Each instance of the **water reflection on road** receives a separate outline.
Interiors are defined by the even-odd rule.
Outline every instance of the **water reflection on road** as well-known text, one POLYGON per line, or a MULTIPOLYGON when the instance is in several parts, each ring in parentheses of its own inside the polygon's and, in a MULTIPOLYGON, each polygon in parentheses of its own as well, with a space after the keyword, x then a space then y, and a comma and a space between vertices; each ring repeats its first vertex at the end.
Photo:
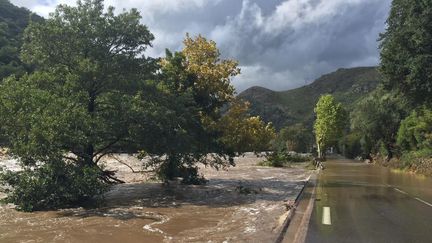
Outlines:
POLYGON ((356 161, 340 159, 326 161, 326 168, 320 175, 318 181, 316 200, 309 227, 307 238, 306 242, 431 242, 432 236, 432 204, 428 205, 432 200, 432 178, 420 176, 413 174, 393 171, 379 166, 369 165, 356 161), (323 225, 323 211, 323 207, 328 207, 330 211, 331 225, 323 225))

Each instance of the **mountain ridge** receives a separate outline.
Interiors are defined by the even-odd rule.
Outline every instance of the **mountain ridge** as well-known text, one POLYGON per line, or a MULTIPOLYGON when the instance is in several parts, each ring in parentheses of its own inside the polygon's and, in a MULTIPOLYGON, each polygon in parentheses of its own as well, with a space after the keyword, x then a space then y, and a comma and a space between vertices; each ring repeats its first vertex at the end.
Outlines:
POLYGON ((333 72, 323 75, 310 84, 294 89, 283 91, 275 91, 259 86, 253 86, 240 93, 238 97, 251 103, 251 114, 260 116, 267 122, 272 122, 278 130, 285 126, 300 123, 304 123, 311 128, 314 118, 313 108, 320 96, 324 94, 331 94, 348 109, 352 107, 356 101, 376 88, 381 79, 376 67, 356 67, 354 68, 341 68, 333 72))

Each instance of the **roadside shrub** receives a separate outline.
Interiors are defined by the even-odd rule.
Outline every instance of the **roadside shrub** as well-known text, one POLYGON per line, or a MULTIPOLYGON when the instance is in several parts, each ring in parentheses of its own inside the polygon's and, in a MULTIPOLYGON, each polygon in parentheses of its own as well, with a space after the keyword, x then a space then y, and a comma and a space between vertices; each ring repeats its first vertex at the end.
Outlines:
POLYGON ((401 158, 402 161, 411 162, 411 163, 417 159, 422 158, 432 158, 432 148, 426 148, 420 150, 407 152, 402 155, 401 158))
MULTIPOLYGON (((174 180, 178 178, 182 178, 181 184, 192 185, 199 185, 206 184, 207 180, 203 176, 199 174, 198 168, 192 164, 199 158, 189 155, 170 155, 162 158, 160 157, 153 157, 150 161, 145 164, 145 168, 155 168, 156 175, 154 179, 161 180, 167 182, 174 180)), ((142 150, 138 158, 143 158, 147 155, 142 150)))
POLYGON ((288 165, 288 161, 286 161, 284 154, 279 152, 272 152, 274 153, 270 153, 267 157, 266 156, 267 160, 260 163, 260 165, 264 166, 279 167, 284 167, 287 163, 288 165))
POLYGON ((431 110, 424 107, 417 111, 413 111, 406 119, 404 119, 401 123, 397 136, 397 143, 404 151, 423 149, 432 147, 432 110, 431 110))
POLYGON ((97 168, 85 167, 81 167, 71 164, 67 164, 62 161, 53 161, 55 162, 46 163, 34 169, 30 168, 25 168, 25 170, 18 172, 7 171, 0 175, 0 182, 6 189, 8 196, 4 202, 16 204, 18 209, 24 211, 32 211, 61 208, 61 207, 80 206, 84 205, 90 202, 98 202, 103 198, 103 194, 108 190, 108 186, 101 180, 101 171, 97 168))
POLYGON ((311 160, 312 158, 309 156, 305 156, 298 154, 288 154, 287 153, 286 158, 288 161, 296 163, 297 162, 306 162, 311 160))
POLYGON ((260 163, 259 165, 264 166, 279 167, 283 167, 288 166, 292 163, 297 163, 310 161, 313 159, 309 156, 306 156, 298 154, 285 152, 286 151, 282 151, 278 152, 275 152, 271 153, 266 156, 267 160, 260 163))
POLYGON ((416 172, 425 175, 431 176, 432 174, 432 148, 425 148, 420 150, 414 151, 406 152, 401 156, 399 166, 400 169, 403 169, 416 172))

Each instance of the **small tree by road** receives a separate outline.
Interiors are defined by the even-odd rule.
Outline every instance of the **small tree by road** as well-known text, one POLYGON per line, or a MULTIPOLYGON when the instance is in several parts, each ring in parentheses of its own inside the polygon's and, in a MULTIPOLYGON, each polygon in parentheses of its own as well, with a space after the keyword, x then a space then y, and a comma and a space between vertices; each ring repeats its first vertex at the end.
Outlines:
POLYGON ((341 104, 335 101, 334 97, 331 95, 324 95, 320 97, 320 98, 314 110, 316 114, 316 120, 314 125, 314 129, 318 155, 319 158, 325 158, 325 151, 327 147, 341 138, 343 134, 343 130, 345 126, 346 118, 346 113, 341 104))

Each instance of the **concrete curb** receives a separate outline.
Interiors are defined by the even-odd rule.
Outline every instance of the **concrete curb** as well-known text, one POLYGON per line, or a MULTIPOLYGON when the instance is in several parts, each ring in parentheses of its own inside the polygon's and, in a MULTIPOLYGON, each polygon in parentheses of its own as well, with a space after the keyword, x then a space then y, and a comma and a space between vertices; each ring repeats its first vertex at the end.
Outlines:
POLYGON ((304 184, 301 190, 297 196, 294 203, 293 207, 289 210, 287 217, 285 219, 281 229, 279 233, 278 232, 278 236, 275 241, 276 243, 280 243, 282 242, 284 238, 291 221, 295 213, 296 208, 298 205, 302 195, 310 180, 312 175, 310 175, 304 182, 304 184))

